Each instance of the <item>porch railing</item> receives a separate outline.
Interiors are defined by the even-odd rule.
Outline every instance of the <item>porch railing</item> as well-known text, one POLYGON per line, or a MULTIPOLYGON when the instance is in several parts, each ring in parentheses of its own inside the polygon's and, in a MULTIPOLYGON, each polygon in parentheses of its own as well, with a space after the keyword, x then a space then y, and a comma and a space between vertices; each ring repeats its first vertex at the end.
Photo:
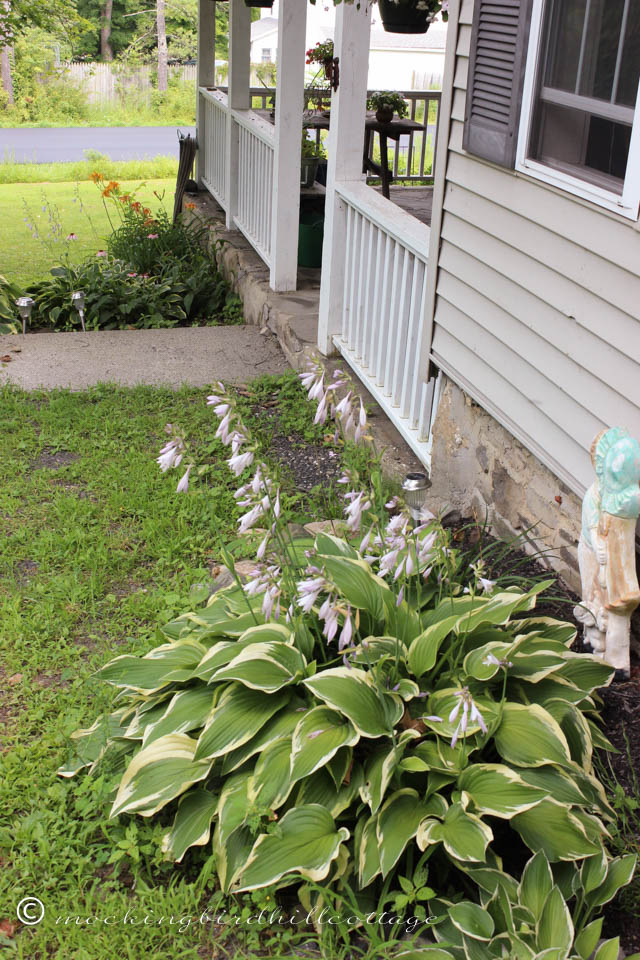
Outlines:
POLYGON ((336 184, 336 195, 345 208, 346 228, 344 286, 339 332, 333 338, 334 344, 367 387, 392 421, 423 462, 429 462, 430 453, 429 441, 435 382, 425 383, 422 377, 422 344, 427 278, 427 266, 430 228, 368 188, 364 183, 336 184))
POLYGON ((234 218, 236 226, 243 232, 266 263, 271 265, 271 245, 274 145, 274 128, 251 110, 242 112, 232 111, 232 122, 238 126, 238 161, 239 165, 237 211, 234 218))
MULTIPOLYGON (((440 109, 441 91, 437 90, 399 91, 407 103, 409 118, 425 125, 425 131, 415 131, 397 141, 390 140, 388 145, 390 162, 394 179, 404 182, 432 182, 435 163, 436 135, 440 109)), ((275 90, 262 87, 252 87, 250 91, 253 110, 272 110, 275 90)), ((326 108, 330 107, 330 92, 321 88, 306 88, 306 100, 310 109, 320 105, 326 108)), ((374 136, 371 141, 370 151, 371 159, 377 159, 378 146, 374 136)), ((316 142, 321 141, 322 131, 316 129, 315 136, 316 142)))
POLYGON ((227 206, 227 178, 226 174, 227 160, 227 103, 224 95, 201 89, 200 94, 202 99, 200 116, 204 123, 204 164, 203 181, 206 187, 225 210, 227 206))

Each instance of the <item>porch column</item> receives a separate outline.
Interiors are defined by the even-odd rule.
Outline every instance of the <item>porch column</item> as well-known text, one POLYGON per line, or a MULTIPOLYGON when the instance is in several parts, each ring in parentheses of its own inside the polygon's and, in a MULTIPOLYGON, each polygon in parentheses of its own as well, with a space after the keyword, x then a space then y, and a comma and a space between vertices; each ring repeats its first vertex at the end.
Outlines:
POLYGON ((229 111, 227 117, 226 195, 228 199, 226 218, 227 229, 233 229, 238 207, 239 141, 239 127, 233 121, 232 110, 248 110, 251 104, 250 89, 250 80, 251 10, 243 0, 229 0, 229 53, 228 76, 228 103, 229 111))
POLYGON ((203 189, 202 179, 206 168, 206 158, 207 140, 204 105, 201 101, 199 87, 210 87, 215 85, 215 20, 216 4, 215 0, 198 0, 198 44, 197 67, 197 85, 196 136, 198 144, 198 151, 196 157, 196 178, 199 189, 203 189))
POLYGON ((294 291, 297 283, 298 232, 300 200, 301 141, 304 104, 304 86, 307 6, 306 0, 280 0, 278 22, 278 35, 274 166, 273 183, 273 208, 270 281, 271 289, 278 291, 294 291))
POLYGON ((335 353, 332 337, 340 331, 346 263, 346 212, 344 204, 336 193, 336 184, 362 180, 363 145, 364 140, 371 16, 371 2, 363 0, 360 4, 341 3, 337 8, 334 48, 334 55, 339 58, 340 78, 338 90, 332 94, 330 127, 328 141, 328 158, 324 238, 318 328, 318 347, 324 355, 335 353))

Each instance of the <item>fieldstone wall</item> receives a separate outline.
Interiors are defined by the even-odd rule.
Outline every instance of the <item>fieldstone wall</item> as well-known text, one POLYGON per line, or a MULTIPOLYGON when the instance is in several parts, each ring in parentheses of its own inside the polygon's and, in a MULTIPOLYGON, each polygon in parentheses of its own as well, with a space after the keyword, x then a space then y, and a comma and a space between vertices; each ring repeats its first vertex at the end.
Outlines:
POLYGON ((430 499, 435 509, 453 508, 465 517, 473 516, 482 521, 486 516, 495 534, 505 540, 529 531, 530 550, 552 550, 548 562, 575 592, 580 591, 577 550, 581 521, 581 500, 559 480, 488 413, 451 381, 446 379, 434 425, 430 499))

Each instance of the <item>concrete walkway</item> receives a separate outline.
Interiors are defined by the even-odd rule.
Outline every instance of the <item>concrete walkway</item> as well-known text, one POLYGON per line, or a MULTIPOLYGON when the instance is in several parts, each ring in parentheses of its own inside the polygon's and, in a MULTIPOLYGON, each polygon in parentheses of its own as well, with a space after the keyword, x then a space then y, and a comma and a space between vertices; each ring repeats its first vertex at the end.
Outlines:
POLYGON ((289 368, 276 338, 270 333, 261 334, 256 326, 244 326, 185 328, 166 330, 107 331, 80 333, 47 333, 0 337, 0 385, 11 383, 26 389, 66 387, 78 391, 101 382, 113 382, 127 386, 142 384, 167 385, 174 388, 182 385, 203 386, 219 380, 240 384, 265 374, 278 374, 289 368))

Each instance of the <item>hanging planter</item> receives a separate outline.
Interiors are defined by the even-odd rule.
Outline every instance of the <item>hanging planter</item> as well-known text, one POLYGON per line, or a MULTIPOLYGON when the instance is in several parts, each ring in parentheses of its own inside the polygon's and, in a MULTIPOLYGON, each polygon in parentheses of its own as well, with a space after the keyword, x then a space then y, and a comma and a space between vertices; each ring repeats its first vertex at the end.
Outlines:
POLYGON ((250 7, 271 8, 273 5, 273 0, 245 0, 246 6, 250 7))
POLYGON ((440 2, 424 3, 424 9, 418 7, 419 0, 378 0, 378 7, 383 27, 386 32, 411 34, 426 33, 434 16, 440 9, 440 2))

